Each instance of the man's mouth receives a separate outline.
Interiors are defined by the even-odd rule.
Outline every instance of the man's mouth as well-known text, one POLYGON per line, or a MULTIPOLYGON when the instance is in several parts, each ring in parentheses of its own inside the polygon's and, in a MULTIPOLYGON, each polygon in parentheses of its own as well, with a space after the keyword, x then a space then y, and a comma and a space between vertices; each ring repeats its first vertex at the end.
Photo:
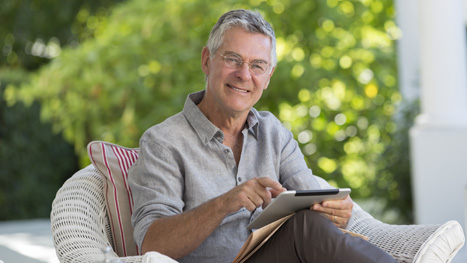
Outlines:
POLYGON ((237 88, 231 85, 227 84, 227 86, 235 91, 243 93, 246 93, 250 91, 246 90, 245 90, 237 88))

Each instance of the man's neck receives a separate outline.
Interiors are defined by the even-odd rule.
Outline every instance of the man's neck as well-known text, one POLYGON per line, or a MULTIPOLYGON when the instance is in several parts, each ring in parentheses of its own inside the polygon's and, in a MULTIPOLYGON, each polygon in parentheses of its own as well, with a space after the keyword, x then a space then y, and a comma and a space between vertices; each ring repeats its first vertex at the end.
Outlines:
POLYGON ((217 127, 226 134, 233 136, 238 136, 242 131, 245 125, 248 116, 248 112, 243 113, 239 114, 225 112, 218 108, 212 107, 207 103, 205 99, 204 99, 197 105, 200 110, 208 119, 210 121, 217 127))

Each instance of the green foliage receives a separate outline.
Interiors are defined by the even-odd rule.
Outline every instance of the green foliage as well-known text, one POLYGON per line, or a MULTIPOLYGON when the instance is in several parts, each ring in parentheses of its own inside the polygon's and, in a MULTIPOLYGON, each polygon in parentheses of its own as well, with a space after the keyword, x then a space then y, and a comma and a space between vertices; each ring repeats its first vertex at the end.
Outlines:
POLYGON ((0 66, 6 66, 31 70, 35 70, 41 65, 48 63, 50 59, 59 55, 62 46, 75 45, 81 40, 92 34, 92 25, 88 26, 83 24, 80 20, 75 18, 79 12, 82 15, 78 18, 87 17, 92 21, 107 14, 107 8, 116 2, 120 2, 123 0, 69 0, 65 1, 57 0, 2 0, 0 3, 0 45, 2 52, 0 55, 0 66))
MULTIPOLYGON (((40 123, 39 116, 40 107, 36 101, 29 108, 20 103, 8 108, 3 98, 0 102, 0 205, 1 209, 0 220, 22 219, 26 218, 49 217, 51 204, 56 192, 66 179, 78 169, 73 147, 64 141, 62 136, 51 133, 50 125, 40 123)), ((0 69, 0 94, 9 85, 18 84, 27 79, 27 75, 24 71, 0 69)))
POLYGON ((385 201, 385 210, 397 208, 401 214, 399 221, 411 221, 411 206, 406 127, 411 119, 395 118, 402 101, 397 85, 394 39, 398 38, 400 33, 394 22, 394 7, 391 0, 310 0, 306 1, 290 0, 253 0, 212 2, 207 0, 191 1, 187 0, 167 1, 137 0, 128 2, 116 7, 108 17, 102 16, 94 19, 80 12, 77 17, 81 24, 92 24, 91 31, 82 31, 83 39, 88 39, 76 48, 63 50, 59 56, 33 76, 29 84, 16 88, 7 89, 9 102, 20 100, 30 103, 36 100, 42 102, 41 117, 52 123, 54 131, 63 133, 66 139, 74 144, 83 165, 87 162, 85 146, 91 140, 105 140, 132 147, 137 146, 139 138, 144 130, 181 110, 187 93, 204 88, 204 76, 200 66, 200 54, 212 26, 224 11, 236 8, 258 9, 272 23, 276 31, 279 62, 269 88, 256 108, 272 111, 293 131, 312 170, 338 187, 353 187, 353 199, 374 197, 385 201))
POLYGON ((22 103, 13 104, 11 98, 12 92, 3 92, 8 86, 10 91, 14 90, 13 85, 17 86, 29 79, 28 71, 33 71, 42 65, 46 64, 54 57, 58 56, 64 46, 76 46, 78 42, 91 37, 94 33, 94 29, 91 23, 84 23, 78 18, 85 18, 92 21, 107 15, 108 7, 122 0, 69 0, 65 1, 53 0, 1 0, 0 5, 0 95, 0 144, 0 205, 2 209, 0 220, 6 220, 45 217, 49 216, 51 204, 56 192, 63 182, 78 169, 77 158, 71 145, 65 142, 62 135, 52 133, 50 124, 45 124, 40 121, 39 113, 41 108, 38 101, 29 100, 22 103), (8 107, 3 97, 10 98, 8 107))

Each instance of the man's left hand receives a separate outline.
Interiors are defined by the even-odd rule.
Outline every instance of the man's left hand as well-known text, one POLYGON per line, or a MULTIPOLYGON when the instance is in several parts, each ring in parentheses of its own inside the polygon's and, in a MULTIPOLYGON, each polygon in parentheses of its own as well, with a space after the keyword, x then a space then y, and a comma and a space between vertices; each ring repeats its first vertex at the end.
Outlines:
POLYGON ((349 220, 352 214, 353 202, 349 195, 345 199, 339 200, 325 201, 322 203, 313 205, 310 209, 315 211, 320 212, 325 216, 329 218, 336 226, 344 229, 347 227, 349 220))

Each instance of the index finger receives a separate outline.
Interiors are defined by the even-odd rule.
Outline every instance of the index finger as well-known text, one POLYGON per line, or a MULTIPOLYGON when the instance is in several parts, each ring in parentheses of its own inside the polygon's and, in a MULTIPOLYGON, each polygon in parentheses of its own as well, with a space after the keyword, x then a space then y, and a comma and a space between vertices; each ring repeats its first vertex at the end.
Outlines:
POLYGON ((274 180, 270 178, 264 177, 260 177, 262 178, 256 178, 256 180, 259 184, 265 188, 269 187, 277 191, 282 191, 286 189, 277 181, 274 180))

